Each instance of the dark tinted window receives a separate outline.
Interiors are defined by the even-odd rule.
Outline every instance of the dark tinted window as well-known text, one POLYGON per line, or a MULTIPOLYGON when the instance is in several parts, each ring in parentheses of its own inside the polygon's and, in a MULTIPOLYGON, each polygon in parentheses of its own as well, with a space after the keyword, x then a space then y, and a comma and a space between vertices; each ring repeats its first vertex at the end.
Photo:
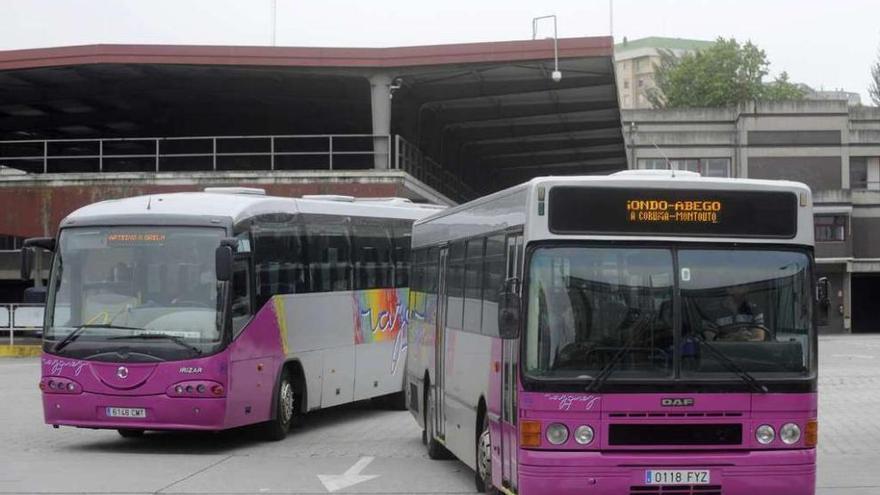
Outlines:
POLYGON ((396 220, 393 225, 392 252, 392 257, 394 265, 394 287, 409 287, 411 237, 412 229, 412 221, 408 220, 396 220))
POLYGON ((306 292, 308 287, 304 229, 295 216, 286 214, 274 214, 257 217, 252 227, 253 248, 256 273, 256 296, 257 306, 261 308, 272 295, 299 293, 306 292))
POLYGON ((354 273, 355 289, 389 288, 393 286, 392 273, 392 231, 390 223, 381 219, 377 219, 353 217, 351 230, 357 253, 354 264, 354 273))
POLYGON ((352 290, 352 279, 351 245, 348 226, 349 222, 347 217, 324 215, 304 215, 304 225, 307 241, 307 257, 309 261, 309 279, 311 292, 318 292, 352 290))
POLYGON ((463 241, 452 243, 449 252, 447 284, 447 295, 450 297, 463 297, 464 279, 465 245, 463 241))
POLYGON ((475 299, 479 300, 481 297, 481 291, 483 264, 483 249, 484 239, 472 239, 467 242, 466 255, 465 280, 465 297, 469 299, 475 299))
POLYGON ((484 300, 493 302, 497 302, 499 293, 503 285, 505 278, 505 239, 504 235, 497 235, 487 238, 486 242, 482 292, 484 300))

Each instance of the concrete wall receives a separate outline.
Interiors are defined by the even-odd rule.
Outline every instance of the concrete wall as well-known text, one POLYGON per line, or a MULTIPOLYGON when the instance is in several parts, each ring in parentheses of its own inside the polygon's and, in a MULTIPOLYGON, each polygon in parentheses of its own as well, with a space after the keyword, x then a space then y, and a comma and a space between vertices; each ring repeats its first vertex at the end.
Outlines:
POLYGON ((799 181, 805 183, 814 190, 841 189, 841 156, 805 156, 803 157, 750 157, 748 164, 748 174, 749 178, 770 179, 783 179, 799 181))
POLYGON ((264 188, 269 195, 297 197, 307 194, 334 194, 367 197, 402 197, 441 204, 451 204, 449 200, 402 171, 375 171, 369 170, 313 173, 277 172, 259 172, 161 173, 157 174, 141 173, 67 174, 15 177, 0 182, 0 235, 27 237, 53 235, 61 219, 79 207, 99 201, 148 194, 201 190, 207 187, 227 186, 264 188))

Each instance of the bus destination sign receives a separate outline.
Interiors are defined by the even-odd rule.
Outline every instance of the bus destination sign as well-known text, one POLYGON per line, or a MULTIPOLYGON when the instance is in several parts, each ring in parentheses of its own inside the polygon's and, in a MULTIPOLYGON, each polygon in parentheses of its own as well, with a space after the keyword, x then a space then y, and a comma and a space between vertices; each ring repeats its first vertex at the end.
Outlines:
POLYGON ((108 246, 122 246, 145 245, 163 244, 166 239, 165 233, 149 232, 110 232, 106 238, 108 246))
POLYGON ((626 204, 629 221, 634 222, 689 222, 718 223, 723 208, 721 201, 706 200, 702 201, 691 201, 685 200, 672 202, 665 200, 628 200, 626 204))
POLYGON ((702 190, 557 186, 549 190, 549 224, 551 232, 558 234, 661 235, 715 237, 751 237, 792 238, 796 234, 798 201, 795 193, 782 191, 702 190))

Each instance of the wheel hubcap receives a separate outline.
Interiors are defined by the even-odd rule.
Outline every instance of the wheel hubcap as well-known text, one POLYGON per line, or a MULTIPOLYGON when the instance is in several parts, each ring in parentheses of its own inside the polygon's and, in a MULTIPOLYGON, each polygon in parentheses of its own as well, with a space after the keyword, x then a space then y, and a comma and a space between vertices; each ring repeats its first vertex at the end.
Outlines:
POLYGON ((478 465, 479 473, 482 479, 487 480, 491 480, 491 442, 488 428, 481 433, 479 438, 478 453, 478 465))
POLYGON ((293 416, 294 406, 294 395, 292 387, 288 381, 283 381, 281 388, 281 396, 280 394, 282 420, 285 424, 289 422, 293 416))

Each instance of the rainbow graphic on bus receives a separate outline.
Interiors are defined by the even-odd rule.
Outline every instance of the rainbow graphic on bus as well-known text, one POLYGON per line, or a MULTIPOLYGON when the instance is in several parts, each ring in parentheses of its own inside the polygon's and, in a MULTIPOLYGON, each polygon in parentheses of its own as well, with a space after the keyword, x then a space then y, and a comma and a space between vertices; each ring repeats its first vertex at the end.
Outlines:
POLYGON ((359 344, 394 341, 400 333, 405 335, 408 321, 407 308, 407 289, 375 289, 353 293, 356 307, 355 325, 355 343, 359 344))

